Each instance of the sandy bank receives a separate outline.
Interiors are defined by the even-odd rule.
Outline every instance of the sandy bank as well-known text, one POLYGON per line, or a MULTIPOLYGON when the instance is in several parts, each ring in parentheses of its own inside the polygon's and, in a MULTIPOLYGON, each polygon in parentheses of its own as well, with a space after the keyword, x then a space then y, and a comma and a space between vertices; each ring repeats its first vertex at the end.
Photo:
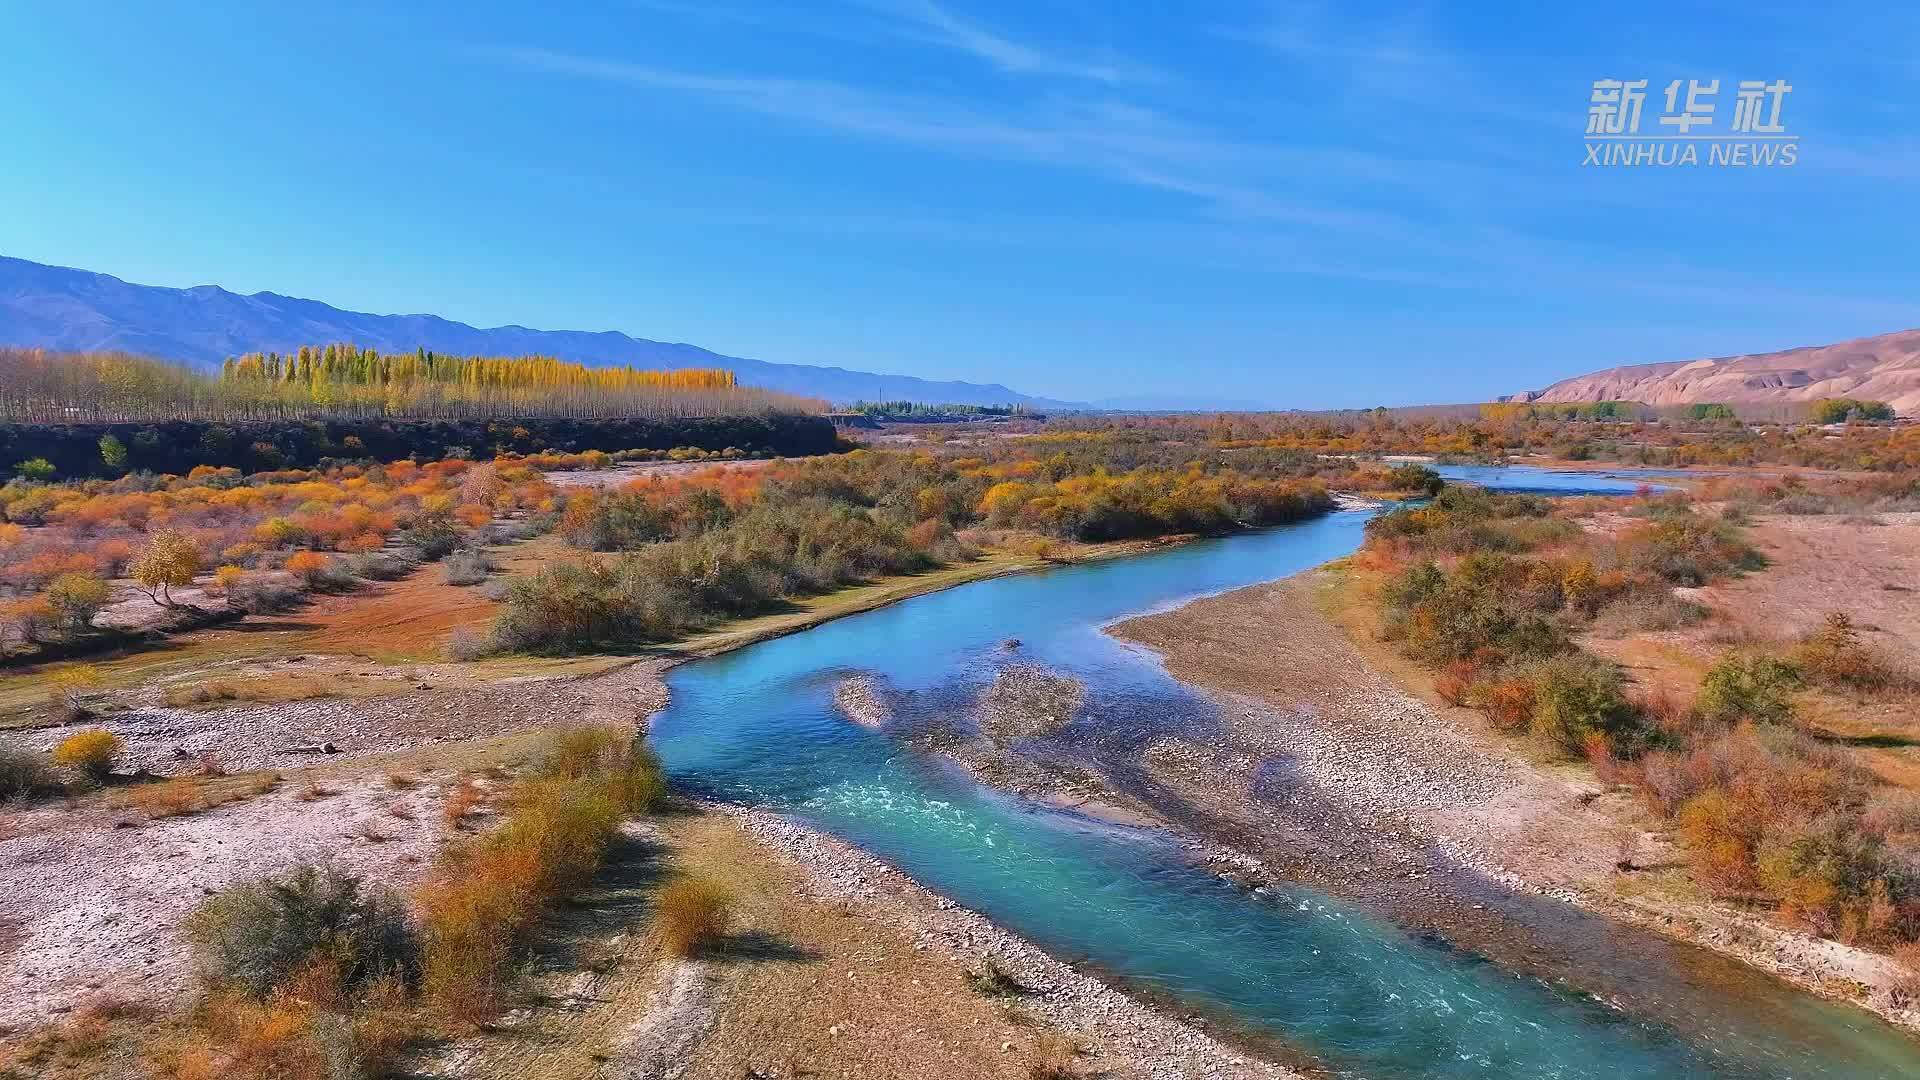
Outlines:
POLYGON ((1887 989, 1897 975, 1886 957, 1780 928, 1759 918, 1700 901, 1661 895, 1618 866, 1623 854, 1640 863, 1671 855, 1629 795, 1604 791, 1584 767, 1539 761, 1488 728, 1479 713, 1439 703, 1419 670, 1329 614, 1347 609, 1340 572, 1322 569, 1289 580, 1242 589, 1115 625, 1114 635, 1155 649, 1171 673, 1218 700, 1229 732, 1224 752, 1190 746, 1149 755, 1150 772, 1181 802, 1197 808, 1184 822, 1227 847, 1215 859, 1230 866, 1238 853, 1269 869, 1384 906, 1402 924, 1434 929, 1458 944, 1553 978, 1595 979, 1588 951, 1638 949, 1652 962, 1684 966, 1684 957, 1666 955, 1659 943, 1610 940, 1606 928, 1567 920, 1571 912, 1591 913, 1729 956, 1823 996, 1857 1003, 1898 1024, 1920 1027, 1920 1011, 1896 1008, 1887 989), (1262 788, 1261 769, 1283 761, 1290 784, 1262 788))

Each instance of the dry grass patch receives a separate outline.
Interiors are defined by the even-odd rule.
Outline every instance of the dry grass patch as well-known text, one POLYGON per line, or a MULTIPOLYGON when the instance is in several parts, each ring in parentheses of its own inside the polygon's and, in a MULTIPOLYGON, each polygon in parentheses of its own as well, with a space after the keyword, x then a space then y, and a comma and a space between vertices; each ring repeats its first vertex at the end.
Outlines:
POLYGON ((293 797, 299 802, 311 802, 339 795, 340 790, 324 786, 318 779, 311 777, 304 777, 296 790, 293 797))
MULTIPOLYGON (((431 878, 414 895, 423 930, 423 992, 427 1001, 445 1017, 460 1023, 478 1023, 497 1012, 514 973, 516 952, 547 905, 584 885, 599 868, 605 850, 625 816, 652 808, 665 786, 658 763, 627 728, 578 728, 550 734, 534 759, 539 763, 504 795, 504 818, 495 830, 445 849, 431 878)), ((466 782, 449 794, 448 810, 456 808, 475 785, 466 782)))
POLYGON ((127 788, 115 795, 115 803, 122 807, 139 811, 149 819, 157 819, 188 815, 206 810, 214 804, 205 784, 197 778, 183 776, 127 788))
POLYGON ((691 957, 717 945, 725 936, 732 921, 734 904, 729 894, 718 884, 703 878, 683 876, 673 880, 660 890, 655 906, 654 931, 667 951, 677 956, 691 957))
POLYGON ((218 707, 234 703, 276 704, 340 696, 359 696, 393 689, 392 680, 360 679, 344 675, 274 675, 270 676, 227 678, 169 685, 163 689, 162 696, 166 706, 186 709, 218 707))

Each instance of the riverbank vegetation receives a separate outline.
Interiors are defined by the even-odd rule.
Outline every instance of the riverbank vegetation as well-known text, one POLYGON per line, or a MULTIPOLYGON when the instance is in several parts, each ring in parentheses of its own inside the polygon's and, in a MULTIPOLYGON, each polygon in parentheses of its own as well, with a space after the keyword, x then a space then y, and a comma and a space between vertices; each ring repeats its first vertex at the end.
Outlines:
POLYGON ((1920 468, 1920 426, 1885 421, 1883 410, 1842 402, 1844 427, 1834 428, 1810 413, 1789 418, 1740 419, 1724 408, 1650 410, 1638 406, 1623 412, 1581 411, 1581 407, 1497 406, 1318 413, 1241 413, 1210 416, 1063 416, 1048 423, 1049 431, 1121 433, 1208 444, 1226 449, 1265 449, 1348 455, 1425 455, 1456 462, 1492 462, 1512 458, 1543 457, 1563 461, 1603 461, 1638 467, 1746 466, 1765 465, 1879 472, 1910 472, 1920 468))
POLYGON ((1700 884, 1727 899, 1770 907, 1797 927, 1870 948, 1911 952, 1920 933, 1920 800, 1877 779, 1847 748, 1810 730, 1799 720, 1807 694, 1822 692, 1849 697, 1898 694, 1914 701, 1912 677, 1863 641, 1845 612, 1832 613, 1822 628, 1789 642, 1737 641, 1708 662, 1694 694, 1634 686, 1617 665, 1581 645, 1591 634, 1674 631, 1707 617, 1707 609, 1674 593, 1762 569, 1764 563, 1744 534, 1752 513, 1797 499, 1844 505, 1864 494, 1859 481, 1722 480, 1697 492, 1559 502, 1450 486, 1428 505, 1386 514, 1372 522, 1357 564, 1378 575, 1384 634, 1434 673, 1434 688, 1446 700, 1480 709, 1496 729, 1528 736, 1555 754, 1589 760, 1602 780, 1636 790, 1654 815, 1674 831, 1700 884))
POLYGON ((973 457, 867 450, 827 458, 787 461, 750 473, 719 469, 689 477, 640 479, 615 492, 576 494, 562 513, 558 532, 574 548, 613 556, 555 564, 514 584, 490 640, 467 649, 560 653, 656 643, 679 638, 723 620, 777 611, 794 600, 887 575, 917 572, 971 558, 984 546, 1017 534, 1042 553, 1063 542, 1097 543, 1185 534, 1207 535, 1298 520, 1332 508, 1328 483, 1423 487, 1429 472, 1364 471, 1305 455, 1267 452, 1229 456, 1216 450, 1169 447, 1137 439, 1037 438, 1008 441, 973 457))

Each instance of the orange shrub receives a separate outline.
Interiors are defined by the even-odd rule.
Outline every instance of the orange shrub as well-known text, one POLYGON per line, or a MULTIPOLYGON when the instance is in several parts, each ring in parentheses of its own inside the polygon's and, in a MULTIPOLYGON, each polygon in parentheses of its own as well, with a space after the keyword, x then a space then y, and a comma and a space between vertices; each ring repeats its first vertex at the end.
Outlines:
POLYGON ((1526 730, 1532 721, 1536 699, 1536 688, 1531 680, 1521 677, 1505 677, 1476 685, 1475 695, 1477 702, 1486 712, 1491 723, 1504 730, 1515 731, 1526 730))
POLYGON ((320 576, 325 573, 328 567, 333 565, 333 560, 315 551, 297 551, 287 558, 287 572, 307 583, 309 587, 319 584, 320 576))

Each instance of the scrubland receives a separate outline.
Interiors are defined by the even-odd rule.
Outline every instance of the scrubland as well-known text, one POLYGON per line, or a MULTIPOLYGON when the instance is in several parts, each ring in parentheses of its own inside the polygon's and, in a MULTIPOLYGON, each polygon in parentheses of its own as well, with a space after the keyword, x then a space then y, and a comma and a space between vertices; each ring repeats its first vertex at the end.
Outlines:
MULTIPOLYGON (((523 454, 248 472, 233 468, 73 482, 24 476, 0 489, 0 585, 10 673, 0 688, 0 839, 36 900, 0 930, 0 954, 47 980, 7 1000, 9 1064, 18 1075, 371 1076, 390 1070, 589 1076, 611 1062, 694 1061, 701 1076, 824 1065, 899 1076, 894 1047, 1001 1076, 1128 1074, 1152 1063, 1114 1035, 989 993, 992 957, 899 929, 900 909, 818 889, 817 861, 757 823, 676 801, 634 733, 661 701, 660 665, 963 580, 1318 515, 1338 492, 1432 496, 1435 474, 1348 456, 1378 452, 1509 453, 1585 436, 1580 425, 1485 419, 1433 433, 1230 419, 1056 427, 983 439, 933 426, 914 447, 755 463, 657 454, 523 454), (179 888, 173 859, 207 868, 179 888)), ((1920 927, 1911 800, 1911 624, 1899 592, 1852 579, 1785 630, 1765 618, 1769 581, 1805 582, 1844 531, 1889 538, 1847 550, 1907 567, 1911 481, 1892 468, 1906 444, 1873 428, 1854 441, 1847 478, 1715 480, 1685 496, 1552 503, 1455 489, 1379 520, 1345 578, 1351 596, 1378 597, 1371 625, 1442 696, 1486 717, 1495 746, 1583 773, 1642 816, 1651 840, 1621 855, 1616 877, 1776 918, 1807 933, 1905 956, 1920 927), (1669 843, 1685 865, 1652 866, 1669 843)), ((1757 435, 1753 455, 1817 457, 1821 442, 1757 435)), ((1169 1041, 1217 1064, 1231 1058, 1188 1030, 1169 1041)))

